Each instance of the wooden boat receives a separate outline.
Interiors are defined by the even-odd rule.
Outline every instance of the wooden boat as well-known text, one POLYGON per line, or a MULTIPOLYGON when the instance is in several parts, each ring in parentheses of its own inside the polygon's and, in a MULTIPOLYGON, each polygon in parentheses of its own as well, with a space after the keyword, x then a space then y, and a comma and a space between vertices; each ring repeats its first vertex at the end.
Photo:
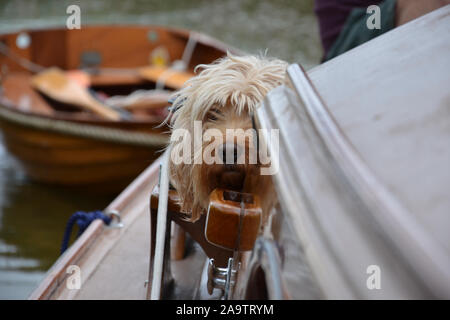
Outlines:
MULTIPOLYGON (((159 156, 156 152, 160 151, 166 143, 165 127, 157 127, 167 114, 167 96, 156 95, 144 106, 138 106, 131 110, 131 119, 116 121, 109 120, 70 105, 53 100, 33 89, 31 80, 34 74, 44 68, 57 67, 62 70, 84 69, 92 90, 109 96, 126 95, 138 89, 153 90, 163 70, 170 70, 174 63, 185 62, 184 74, 191 74, 195 66, 201 63, 209 63, 224 55, 228 48, 224 44, 198 33, 155 26, 88 26, 78 30, 57 29, 35 30, 24 30, 14 33, 0 35, 0 63, 2 67, 0 105, 0 124, 3 134, 3 140, 9 150, 21 163, 29 176, 37 181, 59 185, 81 187, 102 192, 123 190, 134 178, 159 156), (150 71, 155 77, 155 81, 150 81, 141 74, 143 70, 150 71)), ((169 86, 163 87, 167 91, 175 88, 169 86)))
MULTIPOLYGON (((211 280, 217 285, 234 279, 234 289, 228 298, 239 299, 259 298, 280 299, 378 299, 450 298, 449 196, 450 180, 448 166, 450 160, 449 139, 448 89, 450 61, 442 53, 449 49, 450 35, 446 30, 450 22, 450 5, 411 22, 305 73, 297 64, 291 65, 287 73, 287 84, 270 92, 257 113, 256 125, 260 128, 280 130, 279 171, 274 176, 277 196, 280 203, 265 232, 259 236, 252 250, 240 253, 240 267, 231 273, 223 269, 211 270, 208 265, 209 258, 198 244, 187 240, 187 253, 182 260, 170 259, 167 250, 171 228, 167 228, 163 260, 159 298, 219 298, 222 294, 214 289, 211 295, 207 290, 211 280), (170 274, 174 281, 164 282, 170 274), (363 64, 365 68, 352 68, 363 64)), ((49 271, 47 276, 30 298, 35 299, 144 299, 157 283, 149 277, 150 238, 154 240, 158 234, 151 235, 149 197, 158 180, 160 158, 106 209, 119 211, 125 226, 120 229, 105 228, 102 221, 94 222, 49 271), (67 288, 71 265, 79 265, 83 281, 79 290, 67 288), (145 288, 144 284, 147 279, 154 283, 145 288)), ((169 203, 168 212, 175 210, 169 203)))

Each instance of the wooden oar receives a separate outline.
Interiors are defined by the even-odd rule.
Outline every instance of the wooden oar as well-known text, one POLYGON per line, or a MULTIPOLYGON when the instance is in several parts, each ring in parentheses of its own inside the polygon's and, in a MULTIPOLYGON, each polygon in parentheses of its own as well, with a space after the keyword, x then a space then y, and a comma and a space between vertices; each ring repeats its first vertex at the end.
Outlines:
POLYGON ((89 92, 75 81, 69 77, 61 70, 57 68, 51 68, 40 73, 32 78, 32 85, 38 90, 53 99, 61 102, 78 106, 91 111, 100 116, 106 119, 117 121, 121 119, 120 113, 102 104, 92 97, 89 92))
POLYGON ((149 66, 147 67, 143 67, 138 70, 140 76, 145 79, 156 83, 158 80, 163 82, 165 86, 174 89, 180 89, 186 81, 193 77, 195 75, 189 72, 179 71, 162 66, 149 66))

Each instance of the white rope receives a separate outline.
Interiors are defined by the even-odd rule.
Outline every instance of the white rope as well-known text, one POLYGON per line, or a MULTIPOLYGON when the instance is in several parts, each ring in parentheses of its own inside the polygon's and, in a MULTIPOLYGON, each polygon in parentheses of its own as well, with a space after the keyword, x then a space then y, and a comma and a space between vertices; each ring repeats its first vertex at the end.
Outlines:
POLYGON ((184 50, 182 57, 182 61, 184 62, 185 68, 186 70, 189 65, 195 48, 197 43, 197 38, 193 32, 190 32, 189 35, 188 41, 184 50))
POLYGON ((181 60, 175 60, 170 67, 170 68, 163 72, 158 78, 156 85, 156 90, 161 90, 164 88, 166 80, 173 74, 178 71, 186 71, 189 65, 192 58, 193 53, 197 43, 197 37, 194 32, 190 32, 188 40, 183 52, 181 60))

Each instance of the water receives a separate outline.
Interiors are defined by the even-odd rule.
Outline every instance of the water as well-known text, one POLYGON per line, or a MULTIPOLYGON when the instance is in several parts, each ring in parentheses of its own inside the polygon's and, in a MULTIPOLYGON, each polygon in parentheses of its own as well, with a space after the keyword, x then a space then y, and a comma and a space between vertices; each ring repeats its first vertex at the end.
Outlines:
POLYGON ((85 194, 75 194, 70 191, 55 187, 37 184, 27 179, 17 162, 7 154, 3 144, 0 144, 0 299, 9 298, 26 298, 32 289, 39 283, 46 271, 58 257, 65 224, 70 214, 78 210, 89 210, 103 208, 111 201, 110 197, 102 197, 85 194))
MULTIPOLYGON (((108 0, 94 1, 86 1, 0 0, 0 33, 25 28, 42 28, 48 26, 64 26, 67 18, 66 9, 68 5, 76 4, 81 7, 81 24, 111 23, 158 24, 192 29, 204 33, 249 53, 263 52, 267 49, 268 55, 277 57, 290 62, 299 62, 308 69, 319 62, 322 53, 319 40, 317 24, 312 12, 312 0, 299 1, 279 0, 232 0, 228 1, 216 0, 188 1, 184 0, 148 1, 141 0, 113 1, 108 0)), ((78 210, 94 210, 103 208, 113 199, 109 197, 78 193, 33 182, 27 179, 19 165, 7 152, 2 143, 0 134, 0 299, 25 299, 40 281, 58 256, 60 243, 65 224, 70 214, 78 210)))

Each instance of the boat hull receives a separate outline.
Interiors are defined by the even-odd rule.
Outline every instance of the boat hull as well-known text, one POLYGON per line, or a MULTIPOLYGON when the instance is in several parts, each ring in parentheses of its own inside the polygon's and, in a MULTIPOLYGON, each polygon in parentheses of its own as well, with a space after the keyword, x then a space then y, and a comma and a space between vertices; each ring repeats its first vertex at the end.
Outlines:
POLYGON ((56 185, 85 188, 102 193, 114 193, 124 189, 128 184, 156 159, 162 147, 154 147, 136 146, 72 136, 50 131, 41 130, 7 122, 3 120, 0 124, 3 134, 3 141, 8 149, 20 163, 30 178, 36 181, 56 185))

